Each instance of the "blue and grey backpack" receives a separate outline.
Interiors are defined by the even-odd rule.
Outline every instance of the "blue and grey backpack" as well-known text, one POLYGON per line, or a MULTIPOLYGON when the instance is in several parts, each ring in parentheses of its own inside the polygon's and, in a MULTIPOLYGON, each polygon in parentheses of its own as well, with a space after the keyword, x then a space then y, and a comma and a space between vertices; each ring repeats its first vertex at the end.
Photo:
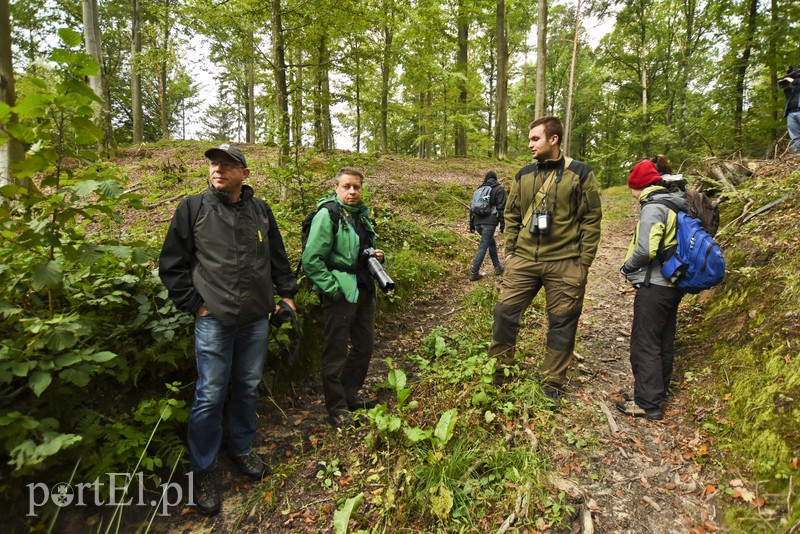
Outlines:
POLYGON ((664 250, 660 248, 658 257, 661 262, 661 274, 680 289, 688 293, 697 293, 721 283, 725 275, 726 264, 720 246, 705 229, 700 219, 693 216, 680 209, 677 205, 666 199, 654 199, 650 202, 664 205, 677 213, 677 228, 676 232, 677 246, 664 250))

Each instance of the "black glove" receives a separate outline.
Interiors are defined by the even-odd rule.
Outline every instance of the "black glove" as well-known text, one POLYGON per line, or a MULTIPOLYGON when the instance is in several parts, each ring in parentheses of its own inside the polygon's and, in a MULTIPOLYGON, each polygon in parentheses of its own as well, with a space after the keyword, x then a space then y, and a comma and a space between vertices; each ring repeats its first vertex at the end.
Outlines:
POLYGON ((620 269, 620 273, 625 277, 628 278, 626 277, 634 272, 634 271, 627 268, 626 265, 627 264, 623 264, 620 269))
POLYGON ((476 228, 474 226, 470 226, 469 228, 469 232, 471 233, 475 233, 476 232, 476 228))
POLYGON ((500 225, 499 232, 501 233, 505 232, 504 231, 505 226, 504 225, 500 225))

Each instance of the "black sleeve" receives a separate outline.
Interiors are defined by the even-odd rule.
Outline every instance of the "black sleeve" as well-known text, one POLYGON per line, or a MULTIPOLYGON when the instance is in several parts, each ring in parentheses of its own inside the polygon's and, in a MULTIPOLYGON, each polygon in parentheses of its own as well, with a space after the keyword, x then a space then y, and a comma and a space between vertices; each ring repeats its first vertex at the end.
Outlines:
POLYGON ((294 298, 298 291, 297 281, 292 270, 280 231, 273 213, 270 206, 265 203, 267 208, 267 213, 269 225, 268 236, 271 270, 273 282, 276 287, 278 295, 285 298, 294 298))
POLYGON ((504 213, 506 201, 506 193, 505 189, 502 185, 498 185, 496 188, 494 205, 496 209, 497 213, 498 223, 501 228, 503 228, 505 224, 504 221, 504 213))
POLYGON ((202 298, 193 286, 192 277, 192 271, 194 256, 193 221, 190 221, 190 211, 188 203, 188 198, 184 198, 179 204, 169 226, 159 258, 159 275, 176 307, 183 311, 195 313, 203 303, 202 298))

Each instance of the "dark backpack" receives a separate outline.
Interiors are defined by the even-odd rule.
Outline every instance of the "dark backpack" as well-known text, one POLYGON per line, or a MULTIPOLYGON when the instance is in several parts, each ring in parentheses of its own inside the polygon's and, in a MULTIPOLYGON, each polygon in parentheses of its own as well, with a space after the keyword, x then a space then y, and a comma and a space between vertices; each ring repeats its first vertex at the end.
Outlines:
POLYGON ((488 185, 482 185, 474 191, 470 205, 470 209, 473 215, 480 217, 483 217, 491 214, 494 208, 491 204, 491 199, 492 187, 488 185))
MULTIPOLYGON (((341 216, 339 206, 335 200, 331 200, 321 205, 318 209, 308 213, 301 223, 301 256, 306 247, 311 227, 312 222, 317 213, 322 209, 327 209, 333 225, 333 235, 335 236, 339 229, 341 216)), ((295 277, 297 278, 302 267, 302 260, 301 258, 295 271, 295 277)))
POLYGON ((669 200, 655 198, 651 202, 667 206, 677 214, 677 228, 676 232, 677 246, 665 250, 659 245, 659 259, 661 263, 661 274, 680 289, 688 293, 698 293, 703 290, 708 289, 720 283, 725 275, 726 264, 720 246, 704 228, 701 220, 682 210, 675 204, 669 200))

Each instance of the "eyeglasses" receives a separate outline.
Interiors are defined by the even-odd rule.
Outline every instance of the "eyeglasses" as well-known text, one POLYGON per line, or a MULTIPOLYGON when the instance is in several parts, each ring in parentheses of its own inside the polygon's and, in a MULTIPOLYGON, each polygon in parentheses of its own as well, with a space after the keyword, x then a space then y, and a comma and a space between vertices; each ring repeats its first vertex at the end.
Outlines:
POLYGON ((209 160, 208 163, 210 167, 218 167, 224 169, 243 168, 241 164, 235 162, 225 161, 217 161, 209 160))

